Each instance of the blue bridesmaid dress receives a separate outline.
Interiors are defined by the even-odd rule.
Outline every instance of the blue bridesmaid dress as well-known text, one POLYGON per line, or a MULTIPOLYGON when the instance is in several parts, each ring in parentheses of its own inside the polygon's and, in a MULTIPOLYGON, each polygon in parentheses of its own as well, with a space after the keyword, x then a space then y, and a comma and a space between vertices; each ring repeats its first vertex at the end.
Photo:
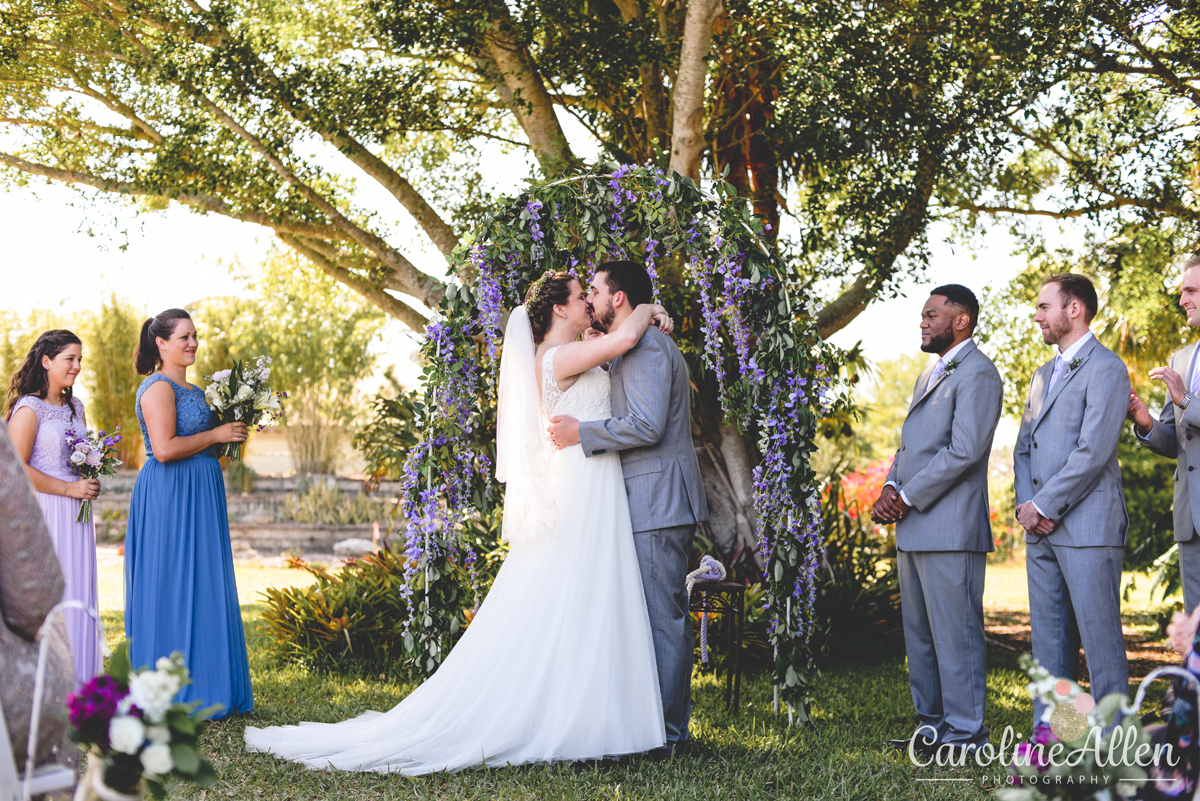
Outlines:
POLYGON ((202 390, 192 385, 184 387, 157 373, 146 378, 137 391, 136 414, 140 423, 148 457, 138 475, 131 501, 125 544, 126 588, 125 625, 133 668, 154 665, 157 659, 179 650, 183 655, 194 682, 183 689, 177 699, 182 702, 203 701, 205 706, 220 702, 225 707, 217 717, 246 712, 254 707, 244 632, 234 576, 224 480, 218 460, 207 450, 185 459, 163 463, 155 459, 139 400, 147 388, 159 381, 169 381, 175 394, 177 436, 191 436, 213 428, 213 417, 202 390))

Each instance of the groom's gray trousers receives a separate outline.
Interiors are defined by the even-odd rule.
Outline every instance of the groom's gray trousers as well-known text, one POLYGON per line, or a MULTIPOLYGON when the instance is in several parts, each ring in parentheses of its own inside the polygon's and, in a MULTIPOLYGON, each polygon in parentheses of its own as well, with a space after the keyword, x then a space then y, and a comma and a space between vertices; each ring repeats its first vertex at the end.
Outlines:
POLYGON ((667 743, 685 742, 689 737, 688 728, 690 717, 690 686, 693 652, 693 636, 685 582, 679 580, 681 576, 686 577, 695 524, 633 533, 651 627, 663 706, 667 743))

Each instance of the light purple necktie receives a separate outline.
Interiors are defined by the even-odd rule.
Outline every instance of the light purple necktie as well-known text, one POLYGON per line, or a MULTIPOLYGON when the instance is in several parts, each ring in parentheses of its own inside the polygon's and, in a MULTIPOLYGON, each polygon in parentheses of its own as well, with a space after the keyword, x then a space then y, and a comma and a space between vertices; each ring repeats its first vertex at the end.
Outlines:
POLYGON ((1050 392, 1063 371, 1065 367, 1065 361, 1061 354, 1057 357, 1053 372, 1047 386, 1046 393, 1047 397, 1050 392))
POLYGON ((1194 395, 1200 394, 1200 369, 1196 369, 1193 373, 1189 392, 1194 395))
POLYGON ((940 357, 927 383, 925 391, 927 393, 939 377, 945 370, 946 364, 940 357))

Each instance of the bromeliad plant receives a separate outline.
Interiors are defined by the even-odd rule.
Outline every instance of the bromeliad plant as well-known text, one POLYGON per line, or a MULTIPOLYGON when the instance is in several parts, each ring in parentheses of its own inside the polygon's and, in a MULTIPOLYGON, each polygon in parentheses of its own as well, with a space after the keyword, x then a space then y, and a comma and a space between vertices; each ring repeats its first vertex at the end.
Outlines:
POLYGON ((680 321, 675 336, 682 350, 715 386, 726 421, 756 434, 761 463, 754 469, 754 495, 766 589, 764 603, 775 660, 775 679, 786 702, 805 708, 820 537, 820 495, 809 461, 818 420, 846 402, 832 391, 840 352, 817 337, 808 288, 794 279, 763 233, 765 224, 729 184, 717 179, 708 192, 689 178, 669 177, 654 167, 623 165, 533 186, 490 218, 451 258, 451 279, 423 347, 425 395, 416 420, 421 439, 410 451, 404 469, 406 592, 411 609, 406 628, 406 657, 416 674, 433 672, 451 645, 451 634, 465 622, 463 593, 454 586, 456 575, 473 574, 477 552, 469 535, 480 516, 493 516, 502 499, 502 489, 491 480, 492 460, 477 445, 486 410, 494 405, 502 326, 507 311, 520 303, 529 284, 548 271, 574 271, 586 283, 597 264, 614 259, 641 259, 654 280, 656 294, 680 321))
POLYGON ((199 755, 198 738, 208 719, 223 707, 219 704, 197 711, 202 702, 176 703, 172 700, 181 688, 190 683, 189 673, 179 652, 159 659, 153 669, 132 670, 128 656, 128 642, 123 642, 113 651, 108 674, 96 677, 66 698, 71 729, 68 736, 74 741, 91 747, 102 763, 102 772, 97 778, 107 790, 133 796, 143 782, 153 799, 166 798, 166 782, 171 777, 200 786, 212 786, 218 777, 211 763, 199 755))

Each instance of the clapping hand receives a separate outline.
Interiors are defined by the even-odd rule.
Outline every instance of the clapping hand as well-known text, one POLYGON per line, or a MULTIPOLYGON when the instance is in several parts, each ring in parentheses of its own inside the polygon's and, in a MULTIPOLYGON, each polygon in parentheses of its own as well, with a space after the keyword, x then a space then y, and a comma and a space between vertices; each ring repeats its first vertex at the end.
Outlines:
POLYGON ((1153 420, 1145 404, 1135 390, 1131 391, 1129 408, 1127 414, 1128 419, 1132 422, 1143 432, 1147 432, 1153 427, 1153 420))
POLYGON ((896 522, 904 517, 910 507, 905 502, 893 485, 885 485, 872 508, 872 518, 874 522, 881 524, 888 524, 896 522))
POLYGON ((1190 616, 1178 611, 1174 613, 1171 623, 1167 627, 1168 640, 1172 650, 1184 657, 1193 646, 1197 630, 1200 625, 1200 604, 1193 611, 1190 616))
POLYGON ((1179 373, 1168 367, 1160 367, 1154 369, 1149 372, 1149 377, 1153 380, 1161 380, 1166 384, 1168 391, 1173 402, 1179 406, 1183 403, 1186 390, 1184 386, 1183 380, 1179 373))
POLYGON ((1056 526, 1056 522, 1041 515, 1031 500, 1018 506, 1016 510, 1017 522, 1028 532, 1041 536, 1049 535, 1056 526))

